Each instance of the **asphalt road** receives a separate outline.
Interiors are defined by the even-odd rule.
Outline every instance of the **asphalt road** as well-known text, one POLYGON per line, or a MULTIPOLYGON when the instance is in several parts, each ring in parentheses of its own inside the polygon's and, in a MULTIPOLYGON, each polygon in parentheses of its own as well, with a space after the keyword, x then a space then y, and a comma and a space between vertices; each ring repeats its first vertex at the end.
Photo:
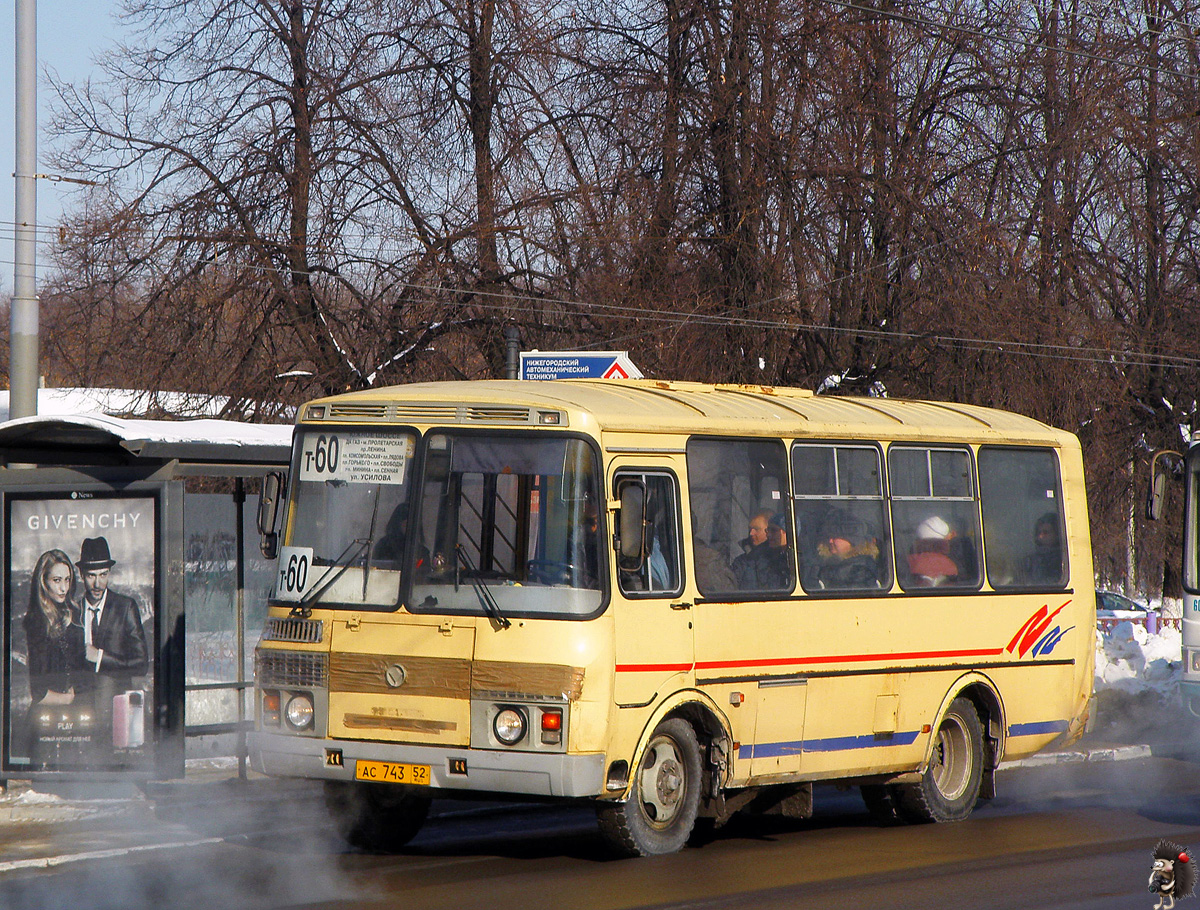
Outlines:
POLYGON ((1000 795, 961 824, 881 828, 871 823, 856 792, 818 787, 816 817, 804 822, 758 819, 736 820, 706 846, 655 859, 613 860, 606 855, 587 806, 526 806, 499 812, 459 804, 431 822, 403 854, 383 857, 349 851, 329 833, 311 785, 256 781, 177 789, 137 811, 73 823, 8 825, 0 828, 0 907, 10 910, 185 908, 403 908, 407 910, 531 910, 541 907, 604 910, 647 907, 763 910, 844 907, 901 908, 1119 908, 1154 907, 1147 889, 1151 848, 1163 836, 1200 850, 1200 765, 1175 759, 1147 758, 1006 770, 999 777, 1000 795))

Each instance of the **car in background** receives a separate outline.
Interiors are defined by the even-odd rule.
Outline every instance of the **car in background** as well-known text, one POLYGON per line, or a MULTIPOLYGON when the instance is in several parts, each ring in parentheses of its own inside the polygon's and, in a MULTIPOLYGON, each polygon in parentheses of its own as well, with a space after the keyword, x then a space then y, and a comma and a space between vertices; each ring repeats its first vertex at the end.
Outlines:
MULTIPOLYGON (((1158 612, 1120 593, 1108 591, 1096 591, 1097 604, 1096 617, 1097 628, 1102 632, 1107 632, 1119 623, 1126 621, 1145 627, 1150 633, 1157 633, 1163 622, 1158 612)), ((1165 620, 1166 624, 1178 627, 1178 620, 1165 620)))
POLYGON ((1138 603, 1123 594, 1107 591, 1096 591, 1097 608, 1096 612, 1097 618, 1122 620, 1127 619, 1135 621, 1145 622, 1148 613, 1153 612, 1146 606, 1138 603))

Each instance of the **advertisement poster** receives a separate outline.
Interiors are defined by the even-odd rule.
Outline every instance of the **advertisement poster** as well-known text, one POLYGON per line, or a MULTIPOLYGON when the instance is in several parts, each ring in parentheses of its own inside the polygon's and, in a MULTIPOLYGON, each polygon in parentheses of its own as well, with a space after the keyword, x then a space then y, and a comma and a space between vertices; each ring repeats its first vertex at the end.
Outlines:
POLYGON ((5 732, 5 768, 35 771, 124 771, 153 767, 153 719, 158 591, 158 503, 156 495, 66 492, 7 496, 5 501, 6 579, 5 626, 9 645, 4 689, 8 707, 5 732))

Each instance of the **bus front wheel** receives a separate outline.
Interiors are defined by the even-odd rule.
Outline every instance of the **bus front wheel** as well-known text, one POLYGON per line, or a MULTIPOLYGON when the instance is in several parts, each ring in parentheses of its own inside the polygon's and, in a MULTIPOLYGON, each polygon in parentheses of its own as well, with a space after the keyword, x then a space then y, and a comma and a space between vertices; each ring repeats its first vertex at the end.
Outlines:
POLYGON ((427 817, 431 801, 429 797, 412 791, 402 785, 330 781, 326 781, 324 788, 325 803, 335 827, 349 844, 371 852, 386 853, 398 850, 416 836, 427 817))
POLYGON ((663 722, 654 730, 633 777, 628 800, 618 804, 603 804, 597 809, 601 833, 612 848, 626 856, 648 856, 677 852, 685 845, 696 822, 700 801, 701 767, 700 749, 694 729, 684 719, 672 718, 663 722))
POLYGON ((949 822, 968 818, 980 794, 984 757, 982 724, 974 704, 962 696, 953 700, 937 730, 929 766, 918 783, 898 785, 894 791, 899 814, 907 821, 922 822, 949 822))

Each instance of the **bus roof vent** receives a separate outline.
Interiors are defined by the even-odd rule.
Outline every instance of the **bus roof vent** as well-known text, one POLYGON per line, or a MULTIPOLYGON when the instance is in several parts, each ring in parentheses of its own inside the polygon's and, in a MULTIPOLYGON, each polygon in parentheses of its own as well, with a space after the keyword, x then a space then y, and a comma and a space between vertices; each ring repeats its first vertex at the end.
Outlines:
POLYGON ((557 426, 566 426, 566 415, 557 409, 547 410, 514 405, 446 402, 421 402, 404 401, 392 403, 337 402, 327 405, 309 405, 305 416, 311 420, 363 420, 429 424, 478 423, 513 425, 547 424, 557 426))
POLYGON ((395 420, 420 423, 440 423, 455 422, 457 417, 457 406, 453 404, 434 403, 426 404, 402 402, 395 405, 394 416, 395 420))
POLYGON ((496 405, 468 405, 463 407, 463 422, 514 423, 527 424, 536 422, 536 418, 529 408, 525 407, 496 405))
POLYGON ((329 414, 330 419, 381 419, 386 418, 388 409, 386 404, 335 403, 330 405, 329 414))

